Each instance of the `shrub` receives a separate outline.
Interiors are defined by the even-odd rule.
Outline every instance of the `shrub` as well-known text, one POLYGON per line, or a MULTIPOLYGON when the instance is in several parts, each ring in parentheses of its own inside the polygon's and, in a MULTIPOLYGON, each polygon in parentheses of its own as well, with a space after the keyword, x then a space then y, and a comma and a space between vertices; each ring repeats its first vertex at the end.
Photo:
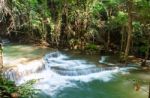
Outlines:
POLYGON ((17 92, 17 87, 16 87, 14 82, 6 79, 0 75, 0 98, 10 98, 12 93, 17 92))
POLYGON ((85 48, 86 50, 91 51, 98 51, 98 49, 96 45, 94 44, 88 44, 85 48))
POLYGON ((16 87, 15 82, 9 80, 3 77, 2 76, 1 74, 0 77, 0 98, 30 98, 28 97, 34 98, 34 96, 36 96, 39 92, 39 90, 33 88, 33 84, 38 80, 31 80, 25 83, 20 85, 21 86, 17 86, 16 87))

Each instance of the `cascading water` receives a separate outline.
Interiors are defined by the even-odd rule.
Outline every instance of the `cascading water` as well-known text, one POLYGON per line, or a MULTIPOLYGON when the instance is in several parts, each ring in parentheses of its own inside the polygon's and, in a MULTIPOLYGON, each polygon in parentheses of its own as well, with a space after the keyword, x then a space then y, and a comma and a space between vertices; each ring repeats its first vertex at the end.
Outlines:
POLYGON ((115 66, 115 64, 107 62, 108 56, 102 56, 99 62, 99 63, 112 66, 115 66))
POLYGON ((115 73, 119 71, 117 67, 113 67, 101 68, 84 60, 74 60, 70 59, 70 57, 59 52, 54 52, 47 54, 43 59, 44 62, 40 64, 36 64, 37 62, 31 66, 20 66, 14 69, 6 71, 4 74, 6 77, 12 80, 16 80, 14 81, 18 84, 21 84, 29 80, 36 79, 40 80, 35 84, 35 88, 40 89, 45 93, 51 96, 53 96, 60 90, 66 87, 71 87, 76 85, 74 81, 78 81, 87 82, 94 80, 101 80, 106 82, 112 79, 113 77, 113 73, 115 73), (40 66, 35 66, 38 65, 40 66))
POLYGON ((45 66, 49 68, 53 71, 61 75, 68 76, 75 76, 86 75, 96 73, 103 71, 117 69, 117 67, 112 67, 100 68, 93 64, 88 64, 86 61, 82 60, 70 60, 69 57, 66 56, 61 54, 62 53, 56 52, 48 54, 45 57, 45 66))
POLYGON ((2 44, 5 45, 10 43, 11 42, 7 39, 2 39, 2 44))

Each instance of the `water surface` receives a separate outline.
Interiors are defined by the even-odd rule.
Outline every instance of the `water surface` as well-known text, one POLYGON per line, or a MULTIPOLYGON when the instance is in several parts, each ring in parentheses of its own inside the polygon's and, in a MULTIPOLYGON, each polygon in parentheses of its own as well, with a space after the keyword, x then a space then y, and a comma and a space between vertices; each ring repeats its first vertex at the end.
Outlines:
MULTIPOLYGON (((48 57, 49 61, 47 65, 44 65, 44 69, 40 71, 32 73, 31 71, 29 75, 25 75, 16 82, 21 83, 23 83, 28 80, 33 79, 37 79, 41 80, 36 84, 35 83, 35 88, 41 89, 42 93, 36 97, 41 98, 147 98, 148 94, 146 93, 142 90, 138 91, 138 92, 134 90, 133 82, 129 80, 131 79, 137 79, 150 80, 149 74, 150 74, 149 72, 145 73, 136 69, 125 68, 121 68, 121 70, 108 70, 94 73, 88 72, 88 74, 78 75, 71 75, 73 76, 67 75, 66 76, 56 73, 54 69, 53 71, 51 68, 52 66, 62 68, 64 68, 68 70, 74 70, 79 71, 76 69, 82 69, 90 67, 95 67, 99 68, 102 66, 99 62, 101 58, 99 55, 82 55, 63 52, 59 52, 58 58, 57 56, 48 57)), ((29 60, 37 59, 41 58, 45 58, 46 54, 52 53, 56 50, 45 48, 36 47, 31 45, 9 45, 4 47, 4 62, 7 66, 11 62, 19 60, 17 59, 25 58, 29 60)), ((147 85, 142 86, 147 90, 147 85)), ((82 72, 82 73, 87 71, 86 70, 82 72)), ((68 74, 67 72, 66 70, 66 74, 68 74)))

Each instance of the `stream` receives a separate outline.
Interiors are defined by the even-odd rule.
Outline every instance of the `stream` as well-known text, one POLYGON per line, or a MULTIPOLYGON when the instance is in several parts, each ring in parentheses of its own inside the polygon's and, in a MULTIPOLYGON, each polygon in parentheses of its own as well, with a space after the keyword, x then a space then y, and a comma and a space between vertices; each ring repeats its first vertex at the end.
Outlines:
MULTIPOLYGON (((37 47, 30 45, 5 45, 4 48, 4 65, 9 69, 3 73, 7 78, 15 81, 17 85, 19 85, 33 79, 38 79, 38 82, 33 86, 37 89, 41 89, 41 93, 34 98, 148 98, 148 94, 142 90, 136 92, 134 89, 133 83, 127 79, 139 79, 150 80, 149 76, 150 72, 144 73, 146 72, 139 71, 137 66, 130 64, 132 66, 124 67, 120 67, 116 66, 109 61, 108 64, 112 66, 103 67, 102 63, 106 63, 108 57, 104 56, 100 57, 99 55, 83 55, 67 52, 60 51, 53 49, 37 47)), ((147 86, 143 85, 142 88, 148 90, 147 86)))

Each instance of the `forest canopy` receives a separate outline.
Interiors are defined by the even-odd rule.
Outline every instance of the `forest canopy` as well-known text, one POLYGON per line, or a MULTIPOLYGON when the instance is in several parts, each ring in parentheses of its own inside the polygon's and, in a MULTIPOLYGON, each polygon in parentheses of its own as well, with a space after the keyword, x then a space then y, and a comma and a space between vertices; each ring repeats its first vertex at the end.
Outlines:
POLYGON ((129 53, 133 54, 144 55, 149 52, 150 34, 150 1, 148 0, 0 0, 0 26, 3 28, 0 28, 0 33, 2 37, 7 37, 11 40, 26 43, 40 43, 48 45, 54 47, 64 48, 85 50, 86 49, 97 50, 97 45, 100 50, 106 49, 106 51, 113 50, 113 49, 119 51, 124 54, 125 59, 129 53))

